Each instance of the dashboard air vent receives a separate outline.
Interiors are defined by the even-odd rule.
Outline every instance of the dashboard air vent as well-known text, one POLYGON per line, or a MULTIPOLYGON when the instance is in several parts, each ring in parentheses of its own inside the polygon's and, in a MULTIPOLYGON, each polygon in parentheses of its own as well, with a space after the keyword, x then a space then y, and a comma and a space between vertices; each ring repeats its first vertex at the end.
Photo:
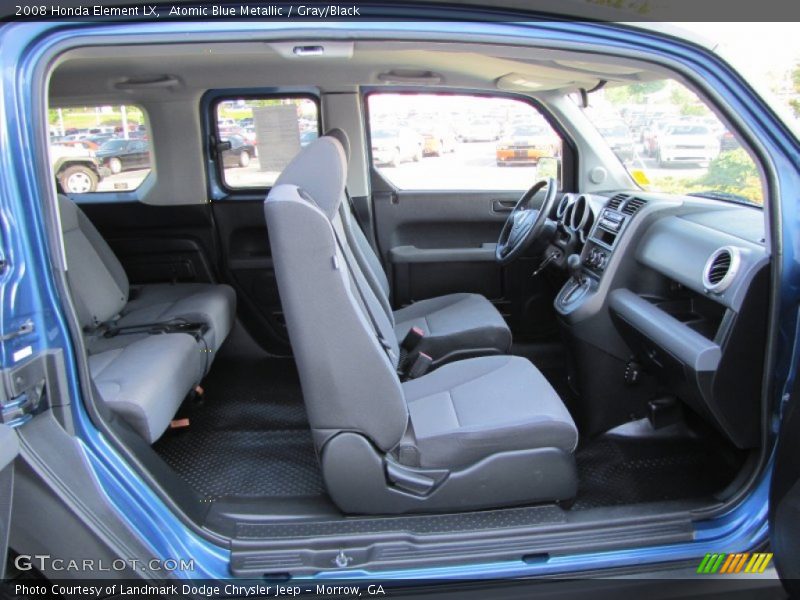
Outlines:
POLYGON ((607 208, 617 210, 628 197, 625 193, 621 193, 612 197, 607 204, 607 208))
POLYGON ((625 204, 621 211, 623 214, 633 215, 646 204, 646 201, 635 197, 631 197, 625 204))
POLYGON ((730 286, 738 271, 740 262, 740 254, 738 249, 730 246, 725 246, 717 250, 711 255, 707 261, 703 271, 703 284, 707 291, 715 293, 720 293, 726 290, 730 286))

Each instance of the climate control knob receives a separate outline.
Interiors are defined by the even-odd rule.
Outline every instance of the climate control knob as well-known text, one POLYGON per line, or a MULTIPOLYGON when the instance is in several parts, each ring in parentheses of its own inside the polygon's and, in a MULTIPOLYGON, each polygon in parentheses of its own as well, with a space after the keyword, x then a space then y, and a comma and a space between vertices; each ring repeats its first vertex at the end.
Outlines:
POLYGON ((599 253, 597 249, 593 248, 590 252, 588 262, 590 267, 596 267, 599 259, 599 253))

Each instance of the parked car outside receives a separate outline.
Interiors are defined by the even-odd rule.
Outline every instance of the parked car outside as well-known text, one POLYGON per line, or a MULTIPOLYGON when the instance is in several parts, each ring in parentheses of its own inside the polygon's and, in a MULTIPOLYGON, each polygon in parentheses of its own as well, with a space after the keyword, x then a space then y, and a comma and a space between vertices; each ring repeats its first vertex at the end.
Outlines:
POLYGON ((108 168, 103 166, 93 153, 81 145, 53 144, 50 149, 50 158, 53 171, 62 191, 72 194, 77 194, 94 192, 102 178, 110 174, 108 168))
POLYGON ((313 141, 318 138, 318 132, 315 130, 309 130, 301 133, 300 136, 300 143, 301 147, 304 147, 313 141))
POLYGON ((106 142, 97 150, 96 155, 103 165, 107 167, 111 173, 116 174, 126 170, 150 168, 150 147, 148 141, 137 139, 113 139, 106 142))
POLYGON ((487 119, 466 122, 459 132, 460 139, 465 142, 478 142, 497 141, 502 136, 502 129, 499 124, 487 119))
POLYGON ((457 137, 454 131, 449 127, 433 124, 421 128, 420 132, 424 140, 423 153, 424 156, 440 156, 447 153, 451 153, 455 151, 457 143, 457 137))
POLYGON ((377 129, 371 132, 373 160, 378 164, 396 166, 403 162, 413 161, 417 162, 423 158, 424 141, 422 136, 409 128, 403 127, 396 129, 377 129))
POLYGON ((659 135, 656 158, 660 166, 677 163, 687 163, 708 164, 720 153, 720 144, 718 139, 706 125, 687 123, 679 123, 671 126, 665 130, 663 134, 659 135))
POLYGON ((256 147, 249 143, 240 135, 233 135, 223 140, 230 142, 231 147, 222 153, 223 161, 223 166, 227 167, 231 166, 236 167, 247 167, 250 163, 251 159, 256 156, 256 147))
POLYGON ((94 144, 94 148, 90 147, 90 149, 96 150, 106 142, 112 139, 115 137, 113 133, 98 133, 100 134, 95 134, 85 139, 84 143, 94 144))
POLYGON ((645 156, 655 156, 658 143, 658 138, 665 130, 673 125, 679 124, 680 120, 672 116, 663 116, 653 117, 640 132, 640 141, 643 146, 643 152, 645 156))
POLYGON ((496 148, 496 161, 498 166, 504 166, 512 164, 538 164, 540 158, 556 156, 561 141, 554 135, 551 129, 543 125, 533 125, 518 125, 502 140, 498 144, 496 148))
POLYGON ((725 129, 720 136, 720 151, 722 152, 734 150, 740 146, 739 142, 731 131, 725 129))
POLYGON ((620 160, 625 161, 631 160, 634 156, 635 152, 635 141, 632 133, 628 126, 621 120, 619 121, 611 121, 598 127, 600 132, 616 155, 620 160))

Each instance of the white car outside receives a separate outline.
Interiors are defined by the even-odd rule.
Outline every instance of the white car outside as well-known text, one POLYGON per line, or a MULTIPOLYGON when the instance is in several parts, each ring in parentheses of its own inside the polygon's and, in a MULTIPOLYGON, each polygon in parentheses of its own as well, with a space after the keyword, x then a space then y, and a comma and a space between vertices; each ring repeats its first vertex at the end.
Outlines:
POLYGON ((720 152, 719 140, 708 126, 702 124, 688 123, 679 123, 671 126, 658 136, 657 159, 660 165, 679 163, 687 163, 706 164, 718 156, 720 152))

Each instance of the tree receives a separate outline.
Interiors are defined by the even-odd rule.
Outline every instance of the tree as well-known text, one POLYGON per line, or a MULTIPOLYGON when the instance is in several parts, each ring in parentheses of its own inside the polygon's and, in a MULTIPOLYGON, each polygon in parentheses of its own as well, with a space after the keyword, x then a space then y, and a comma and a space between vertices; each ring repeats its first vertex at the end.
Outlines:
POLYGON ((698 179, 696 183, 707 188, 740 195, 759 203, 763 202, 760 178, 756 165, 748 153, 742 147, 734 150, 723 152, 710 163, 707 173, 698 179))
POLYGON ((708 109, 698 98, 695 94, 682 85, 677 84, 672 87, 670 94, 670 102, 679 107, 680 114, 684 116, 701 116, 709 113, 708 109))
POLYGON ((797 63, 792 72, 792 81, 795 94, 794 98, 790 99, 789 103, 796 117, 800 118, 800 63, 797 63))
POLYGON ((633 104, 644 104, 649 96, 656 93, 664 88, 667 84, 666 80, 656 81, 634 83, 623 86, 611 87, 606 90, 606 99, 614 105, 633 104))

